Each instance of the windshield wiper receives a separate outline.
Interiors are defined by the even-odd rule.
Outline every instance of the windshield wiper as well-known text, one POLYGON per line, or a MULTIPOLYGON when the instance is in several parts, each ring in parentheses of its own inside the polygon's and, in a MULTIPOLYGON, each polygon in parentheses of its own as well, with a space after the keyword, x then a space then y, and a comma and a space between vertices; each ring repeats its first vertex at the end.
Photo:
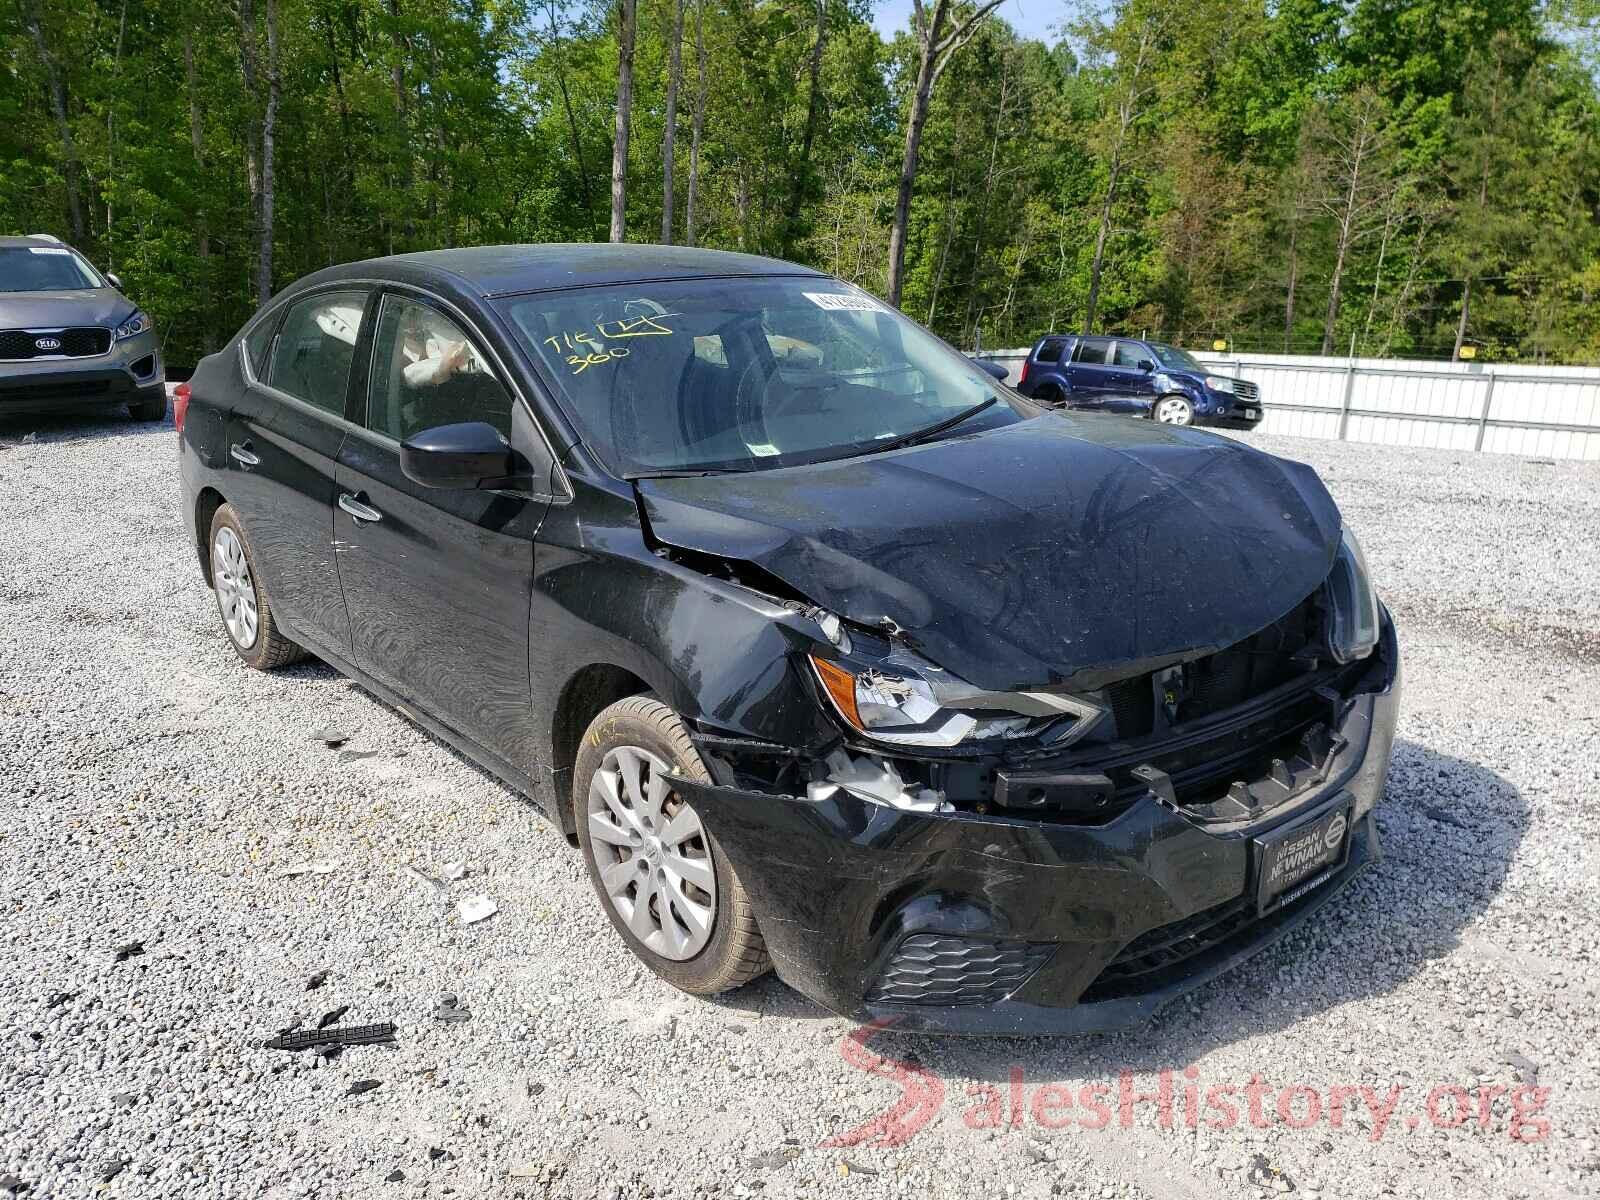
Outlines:
POLYGON ((645 479, 660 479, 689 478, 744 473, 749 473, 757 468, 733 467, 691 467, 687 468, 624 473, 623 478, 630 482, 645 479))
POLYGON ((943 432, 986 410, 997 402, 998 397, 991 397, 963 411, 923 429, 915 431, 887 441, 873 444, 870 448, 871 452, 886 452, 916 443, 943 432))

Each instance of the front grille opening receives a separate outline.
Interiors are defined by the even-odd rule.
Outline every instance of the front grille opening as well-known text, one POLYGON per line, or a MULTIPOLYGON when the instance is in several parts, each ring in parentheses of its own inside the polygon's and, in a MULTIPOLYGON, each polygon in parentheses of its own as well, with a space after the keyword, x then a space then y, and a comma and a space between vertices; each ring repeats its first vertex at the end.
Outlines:
POLYGON ((82 327, 50 331, 0 330, 0 360, 26 360, 48 357, 85 357, 101 355, 110 350, 111 334, 107 329, 82 327))
POLYGON ((1049 959, 1055 948, 1053 943, 988 940, 933 934, 913 934, 902 940, 866 998, 867 1003, 918 1005, 978 1005, 999 1002, 1013 993, 1049 959))

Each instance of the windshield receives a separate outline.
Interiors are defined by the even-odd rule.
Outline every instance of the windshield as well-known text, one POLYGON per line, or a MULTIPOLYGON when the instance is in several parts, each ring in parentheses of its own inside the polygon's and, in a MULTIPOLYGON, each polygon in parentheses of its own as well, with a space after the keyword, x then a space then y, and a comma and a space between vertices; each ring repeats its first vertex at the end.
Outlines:
POLYGON ((94 289, 104 286, 92 270, 71 251, 63 247, 12 246, 0 248, 0 292, 48 291, 94 289))
POLYGON ((1009 405, 991 403, 1009 396, 981 369, 911 322, 851 286, 823 277, 677 281, 572 289, 501 300, 501 310, 562 390, 561 400, 586 441, 616 474, 626 476, 697 470, 759 470, 885 449, 988 404, 940 433, 953 437, 1022 419, 1009 405))
POLYGON ((1192 371, 1201 374, 1205 374, 1205 368, 1186 351, 1168 345, 1157 343, 1149 343, 1150 348, 1162 366, 1192 371))

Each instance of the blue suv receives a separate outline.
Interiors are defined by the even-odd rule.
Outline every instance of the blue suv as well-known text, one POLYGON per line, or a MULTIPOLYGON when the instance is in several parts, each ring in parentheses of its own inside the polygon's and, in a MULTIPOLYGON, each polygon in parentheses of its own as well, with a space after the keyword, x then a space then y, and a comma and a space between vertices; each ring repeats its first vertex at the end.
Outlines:
POLYGON ((1159 342, 1100 336, 1046 335, 1035 344, 1023 366, 1017 388, 1024 395, 1049 404, 1085 410, 1130 414, 1176 425, 1205 424, 1251 429, 1263 419, 1258 386, 1250 381, 1211 373, 1186 351, 1159 342))

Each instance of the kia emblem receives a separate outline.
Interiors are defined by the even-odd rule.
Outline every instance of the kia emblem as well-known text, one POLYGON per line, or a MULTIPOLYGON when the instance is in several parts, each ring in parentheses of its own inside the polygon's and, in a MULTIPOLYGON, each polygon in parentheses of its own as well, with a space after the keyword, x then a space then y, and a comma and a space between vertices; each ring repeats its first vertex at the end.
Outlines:
POLYGON ((35 348, 41 351, 54 351, 61 349, 62 343, 60 339, 53 337, 41 337, 35 340, 35 348))

